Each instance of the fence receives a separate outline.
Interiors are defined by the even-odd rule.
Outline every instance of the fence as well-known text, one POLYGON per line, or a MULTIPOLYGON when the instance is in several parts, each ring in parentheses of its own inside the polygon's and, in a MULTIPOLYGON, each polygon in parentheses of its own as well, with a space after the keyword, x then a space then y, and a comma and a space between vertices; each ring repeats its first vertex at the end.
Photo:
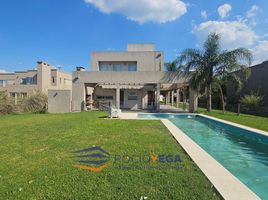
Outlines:
MULTIPOLYGON (((252 109, 249 108, 245 106, 241 105, 240 106, 240 113, 248 114, 253 115, 259 116, 268 117, 268 107, 264 106, 260 106, 256 108, 252 109)), ((237 113, 239 112, 238 104, 227 104, 225 108, 228 112, 229 111, 237 113)), ((212 108, 215 109, 222 109, 220 105, 216 103, 212 103, 212 108)), ((198 105, 199 107, 206 108, 206 103, 201 102, 203 103, 198 103, 198 105)))

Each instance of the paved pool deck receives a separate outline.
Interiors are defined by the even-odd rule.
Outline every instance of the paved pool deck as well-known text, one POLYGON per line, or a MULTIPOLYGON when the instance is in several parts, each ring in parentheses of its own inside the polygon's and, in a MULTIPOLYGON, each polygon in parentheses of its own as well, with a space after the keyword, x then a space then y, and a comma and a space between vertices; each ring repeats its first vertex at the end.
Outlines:
MULTIPOLYGON (((205 175, 210 181, 223 198, 227 200, 255 200, 260 199, 259 197, 237 178, 233 175, 225 168, 204 150, 182 131, 169 120, 167 119, 158 119, 163 123, 177 141, 187 153, 205 175)), ((227 121, 204 115, 200 115, 209 118, 229 124, 242 128, 250 130, 268 136, 268 132, 262 131, 227 121)), ((121 118, 124 119, 142 119, 138 117, 138 113, 122 113, 121 118)))

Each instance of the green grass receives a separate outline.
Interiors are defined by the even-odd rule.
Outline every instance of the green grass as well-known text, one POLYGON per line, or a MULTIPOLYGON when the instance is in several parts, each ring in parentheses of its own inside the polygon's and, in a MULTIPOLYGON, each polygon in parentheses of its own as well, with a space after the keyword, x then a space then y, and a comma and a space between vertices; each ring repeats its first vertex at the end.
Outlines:
POLYGON ((221 110, 212 110, 212 112, 208 112, 204 109, 203 108, 199 108, 198 111, 200 113, 225 120, 248 126, 254 128, 266 131, 268 131, 268 118, 251 115, 243 114, 238 115, 237 113, 230 112, 226 111, 224 115, 221 110))
MULTIPOLYGON (((148 200, 153 199, 219 199, 210 183, 191 159, 186 154, 171 136, 168 131, 158 120, 116 120, 104 119, 105 113, 99 112, 83 112, 58 115, 49 114, 37 115, 29 114, 4 116, 0 117, 0 161, 0 199, 101 199, 138 199, 142 196, 147 196, 148 200), (134 170, 115 170, 115 163, 98 173, 72 167, 74 163, 73 151, 93 146, 98 144, 112 155, 120 154, 179 154, 182 160, 181 170, 168 169, 134 170)), ((163 164, 168 167, 175 164, 163 164)), ((154 163, 153 165, 161 165, 154 163)))

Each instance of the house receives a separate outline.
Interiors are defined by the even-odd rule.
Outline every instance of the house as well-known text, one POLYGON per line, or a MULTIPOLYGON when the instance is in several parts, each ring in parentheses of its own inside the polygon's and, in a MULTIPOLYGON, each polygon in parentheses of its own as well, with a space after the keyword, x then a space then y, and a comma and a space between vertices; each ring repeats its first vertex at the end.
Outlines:
POLYGON ((179 72, 168 72, 164 70, 164 51, 156 51, 154 44, 129 44, 127 47, 127 51, 116 52, 112 51, 104 52, 91 52, 91 71, 86 71, 83 67, 78 67, 76 71, 73 72, 72 95, 72 111, 80 111, 94 108, 100 108, 104 105, 111 105, 119 109, 127 109, 131 110, 148 109, 158 112, 160 109, 160 92, 163 91, 169 95, 169 100, 171 97, 171 102, 174 102, 174 97, 180 94, 180 88, 188 87, 189 91, 189 95, 190 111, 195 111, 197 104, 197 93, 188 86, 188 79, 179 72))
POLYGON ((37 68, 33 70, 21 71, 17 71, 13 73, 0 73, 0 91, 6 91, 9 95, 14 97, 16 102, 17 98, 22 98, 26 96, 35 91, 39 91, 43 92, 47 94, 49 90, 72 90, 72 78, 71 74, 62 71, 58 69, 54 69, 51 65, 41 61, 37 63, 37 68))

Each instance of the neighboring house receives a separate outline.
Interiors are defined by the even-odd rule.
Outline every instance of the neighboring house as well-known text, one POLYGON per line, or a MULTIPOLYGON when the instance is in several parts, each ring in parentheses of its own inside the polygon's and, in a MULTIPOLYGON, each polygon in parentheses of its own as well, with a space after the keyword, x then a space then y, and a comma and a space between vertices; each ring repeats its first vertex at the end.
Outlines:
POLYGON ((41 62, 37 62, 37 69, 33 70, 21 71, 17 71, 13 73, 0 73, 0 91, 7 91, 9 95, 14 97, 16 101, 16 99, 22 97, 22 98, 35 91, 41 91, 47 94, 49 90, 58 90, 56 89, 65 90, 72 90, 72 78, 71 74, 52 68, 52 66, 44 62, 39 61, 41 62))
MULTIPOLYGON (((268 106, 268 61, 263 62, 263 63, 250 67, 251 73, 250 77, 247 80, 243 81, 243 85, 241 91, 237 92, 235 91, 233 86, 231 85, 233 84, 229 84, 227 88, 227 97, 228 103, 233 104, 237 104, 240 98, 247 94, 253 93, 258 95, 263 96, 263 102, 264 106, 268 106)), ((237 71, 239 72, 234 72, 238 74, 241 72, 237 71)))
MULTIPOLYGON (((171 101, 173 100, 175 92, 179 95, 179 89, 188 84, 186 78, 178 72, 170 72, 164 71, 164 52, 155 50, 155 46, 152 44, 129 44, 127 50, 123 52, 95 52, 91 53, 91 65, 92 71, 85 71, 84 68, 77 68, 77 71, 73 72, 72 97, 72 111, 79 111, 99 107, 103 104, 111 104, 117 108, 134 110, 139 109, 147 109, 159 111, 160 107, 160 90, 164 90, 165 85, 172 86, 169 91, 172 90, 171 101)), ((189 95, 190 111, 196 111, 197 94, 193 90, 189 90, 189 95)))

